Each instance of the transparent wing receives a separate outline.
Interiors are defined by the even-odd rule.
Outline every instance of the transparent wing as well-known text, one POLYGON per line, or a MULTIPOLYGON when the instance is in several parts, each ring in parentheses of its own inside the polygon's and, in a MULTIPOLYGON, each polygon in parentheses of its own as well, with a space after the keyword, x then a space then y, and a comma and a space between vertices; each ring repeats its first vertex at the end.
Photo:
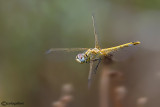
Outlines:
POLYGON ((83 51, 90 49, 88 48, 53 48, 49 49, 47 52, 46 50, 46 54, 53 53, 51 52, 61 51, 70 52, 83 51))
POLYGON ((93 26, 94 30, 95 40, 95 48, 99 48, 98 37, 96 30, 95 23, 95 19, 93 14, 92 16, 93 26))
POLYGON ((91 84, 92 77, 93 73, 93 62, 95 61, 91 61, 90 64, 90 66, 88 78, 88 90, 90 88, 91 84))
POLYGON ((88 78, 88 88, 90 88, 93 77, 93 74, 96 74, 96 72, 101 61, 101 59, 97 59, 93 61, 90 61, 90 68, 88 78), (97 61, 98 61, 98 62, 97 63, 97 61))

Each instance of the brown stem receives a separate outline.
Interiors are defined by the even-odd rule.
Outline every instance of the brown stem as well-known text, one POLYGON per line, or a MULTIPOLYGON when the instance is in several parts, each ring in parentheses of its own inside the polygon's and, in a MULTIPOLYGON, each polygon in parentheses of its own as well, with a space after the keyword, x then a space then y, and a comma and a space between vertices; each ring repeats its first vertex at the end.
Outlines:
POLYGON ((145 107, 146 104, 148 99, 146 98, 148 97, 142 97, 138 98, 137 102, 137 106, 140 107, 145 107))
POLYGON ((115 93, 115 107, 125 107, 123 106, 124 104, 124 99, 126 95, 126 88, 124 86, 120 86, 116 88, 115 93))
POLYGON ((67 107, 68 104, 73 101, 73 97, 72 92, 73 92, 73 88, 71 84, 65 84, 64 86, 63 84, 62 91, 62 95, 59 100, 53 103, 53 107, 67 107))
POLYGON ((99 89, 100 93, 100 107, 109 107, 109 84, 110 80, 109 73, 107 72, 109 72, 107 67, 105 67, 102 71, 100 83, 100 91, 99 89))
POLYGON ((99 95, 100 99, 99 98, 100 101, 100 107, 109 107, 109 93, 110 79, 110 69, 109 65, 111 62, 111 60, 110 59, 106 57, 106 58, 103 59, 103 65, 100 81, 100 85, 99 89, 100 87, 99 91, 100 97, 99 95))

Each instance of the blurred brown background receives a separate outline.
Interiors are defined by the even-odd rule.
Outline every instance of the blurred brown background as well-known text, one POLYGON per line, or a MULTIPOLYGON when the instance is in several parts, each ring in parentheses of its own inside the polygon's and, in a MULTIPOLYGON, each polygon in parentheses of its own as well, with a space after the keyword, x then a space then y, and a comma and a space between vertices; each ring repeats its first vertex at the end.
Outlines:
POLYGON ((94 47, 94 37, 92 25, 91 14, 94 13, 100 42, 101 42, 101 47, 105 48, 118 45, 132 41, 142 41, 132 56, 123 61, 118 64, 119 65, 118 69, 122 72, 124 76, 122 80, 117 84, 125 86, 127 92, 124 107, 137 107, 137 99, 141 97, 147 97, 148 101, 147 102, 146 107, 160 107, 160 27, 160 0, 103 0, 36 0, 1 0, 0 3, 0 101, 18 101, 26 103, 21 106, 30 107, 52 107, 52 103, 58 99, 61 95, 61 88, 64 84, 69 83, 73 85, 74 89, 74 100, 69 107, 98 107, 99 103, 98 92, 99 80, 101 72, 98 72, 90 90, 87 87, 87 80, 89 67, 88 63, 83 65, 76 63, 75 59, 76 53, 62 53, 60 52, 46 56, 45 51, 51 48, 63 48, 86 47, 94 47))

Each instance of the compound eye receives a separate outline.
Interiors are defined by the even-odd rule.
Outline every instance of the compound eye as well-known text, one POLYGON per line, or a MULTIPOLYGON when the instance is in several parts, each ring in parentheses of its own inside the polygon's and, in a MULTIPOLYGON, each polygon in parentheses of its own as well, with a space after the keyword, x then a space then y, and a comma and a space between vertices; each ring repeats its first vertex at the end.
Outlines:
POLYGON ((78 54, 78 58, 81 59, 82 59, 82 55, 80 54, 78 54))
POLYGON ((76 59, 78 59, 78 55, 77 54, 76 59))
POLYGON ((82 55, 80 54, 77 55, 78 59, 81 59, 82 55))

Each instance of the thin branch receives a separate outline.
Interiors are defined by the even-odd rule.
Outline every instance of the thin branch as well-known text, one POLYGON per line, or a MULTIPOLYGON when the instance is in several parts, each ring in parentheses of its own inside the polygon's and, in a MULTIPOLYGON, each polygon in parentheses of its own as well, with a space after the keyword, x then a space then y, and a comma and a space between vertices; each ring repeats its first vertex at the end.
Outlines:
POLYGON ((110 107, 109 104, 109 94, 110 80, 110 76, 111 70, 109 66, 112 62, 112 60, 110 58, 106 57, 103 59, 103 65, 100 81, 100 87, 99 91, 100 97, 99 95, 100 99, 99 98, 100 102, 100 107, 110 107))

